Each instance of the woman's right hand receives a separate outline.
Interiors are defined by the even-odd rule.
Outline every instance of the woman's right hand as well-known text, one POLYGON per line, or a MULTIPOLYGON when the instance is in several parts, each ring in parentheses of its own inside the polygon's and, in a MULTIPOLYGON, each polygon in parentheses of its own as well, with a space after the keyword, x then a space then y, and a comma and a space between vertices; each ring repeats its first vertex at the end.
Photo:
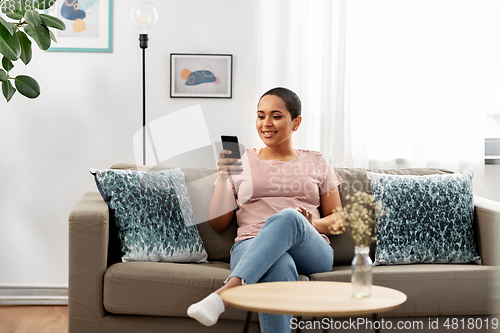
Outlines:
POLYGON ((216 232, 220 232, 226 229, 230 224, 234 216, 234 212, 238 207, 235 200, 234 186, 228 178, 232 175, 242 172, 241 160, 236 158, 226 158, 226 155, 232 154, 230 150, 222 150, 219 154, 219 159, 217 163, 218 175, 209 209, 209 220, 210 224, 216 232), (232 165, 232 163, 239 163, 239 165, 232 165), (228 190, 230 186, 234 190, 228 190))
POLYGON ((219 173, 219 177, 223 179, 229 178, 229 176, 241 173, 242 171, 242 163, 241 159, 230 158, 226 158, 225 155, 231 154, 231 150, 221 150, 219 154, 219 159, 217 163, 219 173))

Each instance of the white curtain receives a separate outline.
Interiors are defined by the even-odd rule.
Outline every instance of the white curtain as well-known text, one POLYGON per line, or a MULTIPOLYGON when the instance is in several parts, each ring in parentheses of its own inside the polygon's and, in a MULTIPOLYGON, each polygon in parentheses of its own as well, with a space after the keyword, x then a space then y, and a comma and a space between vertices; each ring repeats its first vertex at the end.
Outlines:
POLYGON ((497 15, 500 11, 500 0, 352 0, 348 1, 318 0, 261 0, 257 9, 256 52, 256 95, 274 86, 286 86, 298 93, 303 102, 303 124, 293 139, 296 147, 321 151, 336 166, 395 168, 408 167, 437 167, 459 172, 467 168, 474 169, 474 193, 482 195, 484 176, 484 144, 485 114, 498 112, 500 108, 500 49, 497 42, 500 25, 497 15))
MULTIPOLYGON (((256 61, 256 98, 272 87, 281 86, 289 88, 298 94, 301 99, 303 120, 299 131, 293 134, 294 145, 299 148, 322 151, 332 163, 340 164, 350 159, 350 143, 345 141, 350 139, 349 126, 345 126, 347 119, 344 112, 345 62, 345 19, 346 7, 345 0, 336 1, 328 0, 260 0, 257 8, 255 57, 256 61)), ((256 136, 252 144, 256 146, 263 145, 256 136)))
POLYGON ((498 39, 500 2, 496 0, 409 0, 403 1, 381 0, 356 0, 348 3, 347 11, 348 31, 347 83, 348 101, 346 110, 352 117, 353 159, 360 165, 394 165, 398 167, 438 167, 460 172, 467 168, 474 169, 474 193, 482 196, 484 184, 484 146, 486 114, 498 112, 500 105, 499 95, 500 87, 500 47, 494 41, 498 39))

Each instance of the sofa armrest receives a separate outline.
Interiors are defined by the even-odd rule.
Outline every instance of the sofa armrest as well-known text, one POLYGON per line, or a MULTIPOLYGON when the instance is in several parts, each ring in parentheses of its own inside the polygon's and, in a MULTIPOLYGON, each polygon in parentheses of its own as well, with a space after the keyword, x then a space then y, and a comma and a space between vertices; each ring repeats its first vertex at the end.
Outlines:
POLYGON ((500 236, 500 202, 493 201, 479 196, 474 196, 474 218, 476 243, 478 252, 482 259, 484 265, 499 265, 499 259, 496 255, 497 251, 496 247, 498 242, 494 240, 500 236))
POLYGON ((108 207, 98 192, 89 192, 84 194, 80 200, 72 210, 69 217, 69 319, 69 333, 89 333, 100 332, 100 323, 105 314, 103 303, 103 279, 107 264, 108 242, 108 230, 109 212, 108 207))

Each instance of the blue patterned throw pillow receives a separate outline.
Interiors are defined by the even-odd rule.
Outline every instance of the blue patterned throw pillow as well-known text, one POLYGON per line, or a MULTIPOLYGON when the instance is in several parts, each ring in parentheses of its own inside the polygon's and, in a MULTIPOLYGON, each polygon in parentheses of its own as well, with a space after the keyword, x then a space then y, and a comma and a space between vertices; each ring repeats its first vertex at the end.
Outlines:
POLYGON ((418 263, 468 263, 473 262, 481 264, 481 260, 476 251, 472 226, 474 209, 473 196, 473 172, 469 169, 460 174, 433 175, 421 176, 380 174, 367 172, 367 176, 371 183, 372 192, 382 203, 384 208, 390 209, 389 214, 380 218, 378 228, 375 255, 375 265, 413 264, 418 263))
POLYGON ((194 216, 185 183, 184 175, 180 168, 170 170, 156 171, 115 170, 90 170, 95 177, 99 191, 113 212, 118 226, 122 249, 125 254, 122 258, 123 262, 130 261, 194 262, 203 262, 207 260, 207 255, 195 224, 194 216))

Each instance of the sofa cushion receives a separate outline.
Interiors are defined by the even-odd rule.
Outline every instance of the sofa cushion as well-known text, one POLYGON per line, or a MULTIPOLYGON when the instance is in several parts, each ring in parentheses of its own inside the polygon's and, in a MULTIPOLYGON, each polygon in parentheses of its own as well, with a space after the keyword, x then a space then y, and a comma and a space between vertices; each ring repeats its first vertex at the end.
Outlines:
MULTIPOLYGON (((235 219, 225 231, 219 233, 215 232, 208 222, 209 218, 209 208, 214 189, 214 185, 218 175, 216 170, 197 168, 186 168, 180 167, 185 175, 185 180, 194 214, 197 227, 208 255, 208 261, 215 260, 229 262, 230 254, 230 250, 236 237, 237 224, 235 219)), ((146 166, 123 163, 112 165, 111 169, 152 171, 167 170, 172 168, 162 165, 152 166, 146 166)))
MULTIPOLYGON (((412 265, 377 266, 372 268, 373 276, 373 284, 393 288, 403 292, 408 296, 407 301, 395 309, 381 314, 385 316, 425 316, 448 315, 481 315, 494 313, 494 307, 490 304, 491 300, 492 285, 495 275, 499 273, 498 267, 468 264, 418 264, 412 265)), ((351 282, 351 266, 336 266, 332 272, 314 274, 309 277, 313 281, 330 281, 351 282)))
POLYGON ((477 255, 472 226, 474 208, 472 188, 472 170, 469 169, 460 174, 416 176, 410 175, 389 175, 367 172, 367 176, 371 180, 372 192, 376 197, 389 212, 380 218, 378 227, 375 260, 375 265, 380 264, 448 263, 465 263, 472 262, 481 263, 480 257, 477 255))
MULTIPOLYGON (((212 261, 208 263, 194 264, 164 263, 136 262, 116 263, 106 270, 104 278, 104 287, 103 296, 105 309, 109 312, 116 314, 126 314, 187 317, 187 309, 189 305, 199 301, 223 285, 223 281, 230 275, 229 264, 221 261, 212 261)), ((245 312, 229 306, 220 318, 225 319, 245 320, 245 312)), ((309 279, 304 276, 299 276, 300 280, 305 281, 309 279)))
MULTIPOLYGON (((368 171, 385 174, 412 175, 450 174, 452 171, 434 168, 413 168, 391 169, 375 169, 353 168, 334 168, 344 181, 340 188, 340 195, 343 206, 346 204, 345 196, 349 194, 351 195, 357 191, 362 191, 371 194, 371 185, 366 173, 368 171)), ((330 241, 334 250, 334 265, 346 265, 351 263, 354 255, 354 243, 350 235, 346 233, 340 234, 342 235, 329 236, 330 241)), ((372 244, 370 250, 370 254, 374 260, 375 244, 372 244)))
POLYGON ((97 185, 104 199, 109 205, 114 214, 116 225, 118 226, 122 249, 125 253, 121 260, 126 261, 133 261, 200 262, 206 261, 207 255, 197 229, 194 224, 194 216, 185 183, 183 172, 178 168, 176 169, 151 172, 128 170, 93 170, 97 185))

